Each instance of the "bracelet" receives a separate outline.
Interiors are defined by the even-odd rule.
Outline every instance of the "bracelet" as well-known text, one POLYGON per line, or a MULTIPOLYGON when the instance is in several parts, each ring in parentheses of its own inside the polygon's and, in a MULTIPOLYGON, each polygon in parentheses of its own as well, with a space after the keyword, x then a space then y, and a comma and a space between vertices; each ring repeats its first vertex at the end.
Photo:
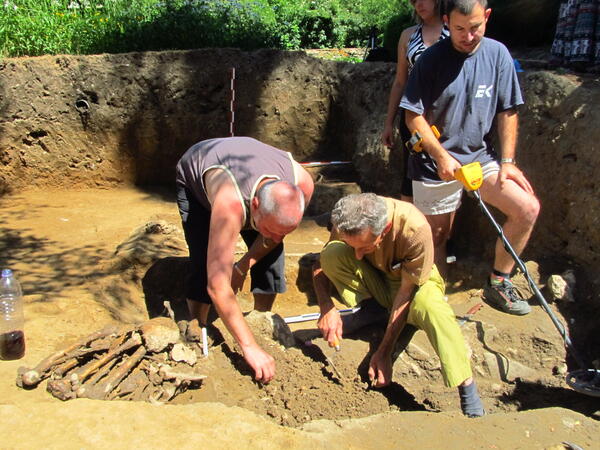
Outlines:
POLYGON ((514 164, 516 165, 515 159, 513 158, 502 158, 501 160, 501 164, 510 163, 510 164, 514 164))
POLYGON ((236 270, 239 275, 243 277, 246 276, 246 273, 241 270, 236 261, 236 263, 233 264, 233 268, 236 270))

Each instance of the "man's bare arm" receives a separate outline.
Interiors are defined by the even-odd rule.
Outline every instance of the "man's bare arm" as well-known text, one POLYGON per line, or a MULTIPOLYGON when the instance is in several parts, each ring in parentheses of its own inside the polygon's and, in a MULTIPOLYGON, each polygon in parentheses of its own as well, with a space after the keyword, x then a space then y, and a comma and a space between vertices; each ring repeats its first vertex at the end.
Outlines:
POLYGON ((331 295, 332 284, 323 271, 318 260, 313 265, 313 270, 312 275, 315 291, 320 309, 321 315, 317 324, 323 335, 323 337, 332 347, 341 340, 343 331, 341 317, 332 300, 331 295))
MULTIPOLYGON (((514 109, 510 109, 497 114, 497 128, 502 159, 515 159, 518 130, 518 112, 514 109)), ((533 194, 533 189, 527 179, 518 167, 513 163, 506 162, 501 164, 500 181, 503 184, 506 180, 510 179, 514 181, 528 193, 533 194)))
POLYGON ((254 242, 251 245, 246 253, 235 263, 237 267, 232 273, 232 287, 235 292, 239 291, 241 288, 247 273, 253 266, 276 247, 279 243, 266 239, 262 235, 258 235, 254 242))
POLYGON ((381 387, 390 383, 392 376, 392 364, 391 357, 397 340, 406 323, 407 318, 415 284, 406 277, 403 277, 400 288, 395 296, 388 323, 383 339, 378 348, 371 358, 368 373, 375 387, 381 387))
POLYGON ((261 349, 256 342, 253 335, 244 318, 231 285, 231 281, 235 244, 242 225, 243 215, 242 206, 238 199, 236 190, 232 183, 223 183, 213 197, 207 259, 208 291, 220 317, 241 348, 245 359, 255 372, 255 378, 260 381, 267 382, 273 377, 275 368, 273 358, 261 349))
POLYGON ((313 194, 314 190, 314 182, 312 177, 309 172, 305 169, 298 163, 294 161, 295 169, 297 177, 297 186, 302 190, 304 197, 305 208, 307 207, 313 194))
POLYGON ((433 132, 430 125, 423 116, 406 109, 406 124, 411 133, 418 131, 423 140, 422 145, 423 149, 436 161, 438 168, 438 174, 443 181, 451 181, 455 179, 454 174, 461 166, 459 162, 449 154, 447 150, 443 147, 433 132))

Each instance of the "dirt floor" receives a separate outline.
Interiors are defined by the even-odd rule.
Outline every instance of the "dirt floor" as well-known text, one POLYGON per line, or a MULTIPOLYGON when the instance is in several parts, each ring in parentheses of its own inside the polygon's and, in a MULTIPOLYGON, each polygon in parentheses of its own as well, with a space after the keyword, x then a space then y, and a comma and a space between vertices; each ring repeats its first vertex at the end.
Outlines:
MULTIPOLYGON (((140 322, 163 311, 167 299, 178 316, 185 314, 180 292, 186 262, 176 206, 172 195, 165 190, 149 191, 121 188, 109 189, 27 191, 1 198, 0 251, 2 267, 13 267, 23 286, 25 298, 27 353, 21 361, 0 361, 0 403, 2 448, 43 447, 47 448, 172 447, 331 448, 567 448, 565 442, 588 449, 600 448, 600 400, 575 393, 564 383, 565 353, 561 339, 544 311, 537 305, 528 317, 511 317, 485 306, 461 328, 472 353, 473 368, 488 415, 476 421, 462 418, 456 391, 443 386, 437 358, 422 332, 416 332, 394 365, 394 383, 385 390, 369 389, 365 379, 368 356, 382 335, 382 328, 374 326, 343 340, 341 352, 334 354, 314 332, 314 321, 295 325, 296 346, 287 349, 256 327, 257 338, 277 360, 277 376, 267 387, 255 383, 227 333, 218 325, 210 332, 213 343, 208 357, 197 363, 208 377, 199 389, 186 391, 166 406, 146 403, 79 400, 60 402, 45 391, 45 383, 29 391, 14 386, 18 367, 31 367, 52 352, 108 324, 140 322), (331 356, 340 374, 333 372, 326 358, 331 356)), ((327 231, 308 219, 286 239, 289 292, 278 298, 273 311, 284 317, 317 311, 308 282, 308 263, 311 253, 318 252, 327 238, 327 231)), ((477 261, 459 259, 449 277, 448 300, 459 317, 479 302, 483 273, 477 261)), ((568 306, 555 309, 556 313, 571 323, 579 319, 568 306)), ((239 297, 244 311, 252 309, 248 292, 239 297)), ((530 269, 537 278, 537 265, 530 261, 530 269)))

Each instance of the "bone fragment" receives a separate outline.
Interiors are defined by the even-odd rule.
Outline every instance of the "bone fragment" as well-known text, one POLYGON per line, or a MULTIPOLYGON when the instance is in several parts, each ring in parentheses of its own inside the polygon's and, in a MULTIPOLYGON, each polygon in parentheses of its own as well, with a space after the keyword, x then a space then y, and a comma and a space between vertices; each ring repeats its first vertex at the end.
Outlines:
POLYGON ((174 370, 168 365, 162 365, 159 372, 163 380, 175 380, 192 382, 196 382, 204 380, 207 376, 205 375, 190 373, 179 372, 174 370))
POLYGON ((51 380, 48 382, 47 389, 53 396, 59 399, 64 401, 72 399, 76 397, 76 393, 73 392, 71 383, 69 380, 61 379, 56 380, 51 380))
POLYGON ((72 369, 78 366, 79 365, 79 361, 76 357, 72 359, 68 360, 54 369, 52 372, 53 372, 53 376, 56 377, 60 378, 61 377, 72 369))
POLYGON ((91 386, 95 384, 110 372, 110 371, 119 360, 115 357, 113 360, 108 362, 107 364, 100 368, 97 372, 92 375, 86 383, 87 385, 91 386))
POLYGON ((185 339, 186 337, 186 333, 188 326, 188 321, 184 320, 181 320, 177 322, 177 325, 180 332, 180 336, 185 339))
POLYGON ((140 346, 134 353, 134 354, 108 375, 105 381, 96 385, 94 390, 100 394, 100 398, 106 398, 132 369, 140 362, 146 353, 146 349, 144 346, 140 346))
POLYGON ((140 364, 132 370, 131 374, 124 379, 118 386, 118 387, 113 390, 108 397, 109 401, 118 398, 122 399, 136 391, 138 388, 143 387, 142 388, 149 384, 149 381, 143 369, 141 368, 142 364, 140 364))
POLYGON ((179 329, 176 323, 171 320, 171 319, 163 317, 157 317, 146 322, 140 326, 140 330, 146 349, 150 352, 160 352, 170 345, 178 342, 180 338, 179 329))
POLYGON ((182 343, 176 343, 173 347, 170 353, 171 359, 178 362, 184 362, 191 366, 193 366, 197 361, 197 356, 194 350, 193 350, 182 343))
POLYGON ((50 376, 52 367, 62 363, 71 357, 70 354, 82 347, 87 347, 92 342, 96 340, 118 332, 119 327, 112 325, 104 328, 90 335, 68 347, 49 356, 43 360, 34 368, 23 373, 21 377, 22 385, 30 387, 35 386, 44 379, 50 376))
POLYGON ((141 345, 142 341, 140 336, 138 333, 134 332, 128 340, 120 346, 113 350, 107 353, 99 359, 78 371, 79 378, 82 383, 94 372, 118 356, 130 349, 141 345))

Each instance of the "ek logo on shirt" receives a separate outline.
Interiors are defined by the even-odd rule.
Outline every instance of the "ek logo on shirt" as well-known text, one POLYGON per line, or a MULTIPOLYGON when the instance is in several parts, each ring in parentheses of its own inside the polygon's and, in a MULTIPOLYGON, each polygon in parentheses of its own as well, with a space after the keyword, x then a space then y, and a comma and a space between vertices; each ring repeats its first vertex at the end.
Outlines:
POLYGON ((493 89, 493 85, 488 86, 484 85, 478 85, 478 87, 476 93, 475 98, 482 98, 485 96, 484 95, 489 98, 491 97, 491 90, 493 89))

